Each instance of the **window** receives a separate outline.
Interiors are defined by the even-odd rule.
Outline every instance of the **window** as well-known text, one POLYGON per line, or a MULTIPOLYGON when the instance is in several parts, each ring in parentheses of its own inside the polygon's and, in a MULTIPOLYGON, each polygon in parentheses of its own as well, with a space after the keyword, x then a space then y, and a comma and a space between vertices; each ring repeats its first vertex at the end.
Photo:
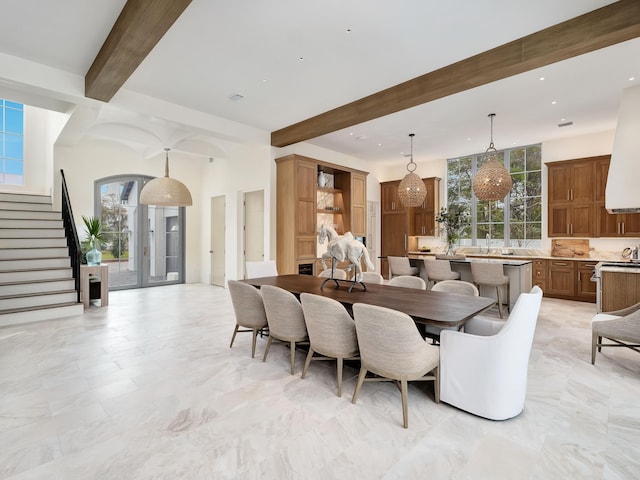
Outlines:
POLYGON ((23 156, 24 134, 24 109, 22 104, 0 99, 0 184, 11 185, 24 185, 24 161, 23 156))
POLYGON ((499 246, 537 248, 541 247, 542 229, 542 189, 541 144, 528 146, 499 151, 497 159, 503 162, 511 174, 513 185, 509 195, 502 201, 479 201, 473 193, 472 184, 473 177, 486 159, 484 154, 479 154, 447 160, 447 203, 461 203, 467 205, 471 214, 471 223, 460 235, 462 245, 485 245, 485 238, 490 239, 491 246, 495 247, 499 246))

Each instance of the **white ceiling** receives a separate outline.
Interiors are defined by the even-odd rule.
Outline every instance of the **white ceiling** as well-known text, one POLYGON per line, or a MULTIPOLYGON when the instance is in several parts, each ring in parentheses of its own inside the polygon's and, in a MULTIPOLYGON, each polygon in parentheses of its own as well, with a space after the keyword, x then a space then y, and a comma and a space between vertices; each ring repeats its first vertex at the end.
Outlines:
MULTIPOLYGON (((114 98, 109 108, 69 94, 75 87, 31 85, 27 74, 0 68, 0 90, 30 91, 35 99, 47 97, 90 106, 96 113, 72 123, 78 134, 66 132, 68 138, 80 139, 84 136, 106 136, 141 145, 148 143, 146 153, 157 151, 168 141, 206 142, 207 132, 202 125, 185 125, 137 114, 135 106, 126 104, 131 95, 167 102, 270 132, 608 4, 611 0, 454 0, 444 1, 298 0, 194 0, 114 98), (245 97, 235 103, 228 98, 235 93, 245 97), (136 127, 126 136, 122 125, 136 127)), ((403 162, 409 145, 408 133, 415 133, 414 156, 418 162, 484 151, 489 139, 489 113, 495 112, 494 138, 497 149, 614 129, 621 90, 640 83, 640 38, 611 47, 314 139, 312 143, 371 161, 403 162), (573 121, 573 126, 558 128, 562 121, 573 121)), ((0 30, 0 51, 10 58, 24 59, 70 74, 71 81, 84 76, 126 1, 120 0, 89 1, 83 0, 32 0, 3 6, 5 22, 0 30)))

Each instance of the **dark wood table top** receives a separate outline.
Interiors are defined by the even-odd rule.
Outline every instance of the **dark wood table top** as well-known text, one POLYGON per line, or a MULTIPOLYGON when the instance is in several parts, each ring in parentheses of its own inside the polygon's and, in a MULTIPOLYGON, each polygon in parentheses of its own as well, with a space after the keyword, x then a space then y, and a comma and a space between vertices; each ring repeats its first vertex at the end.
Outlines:
POLYGON ((390 308, 408 314, 417 322, 440 326, 460 326, 474 316, 489 308, 495 304, 495 300, 489 298, 430 291, 373 284, 366 284, 367 291, 363 291, 357 284, 350 293, 348 289, 351 282, 342 281, 337 289, 334 282, 327 282, 322 291, 320 287, 325 279, 308 275, 297 275, 293 274, 242 280, 256 287, 271 285, 279 287, 298 295, 302 293, 310 293, 325 296, 338 301, 349 308, 356 303, 363 303, 390 308))

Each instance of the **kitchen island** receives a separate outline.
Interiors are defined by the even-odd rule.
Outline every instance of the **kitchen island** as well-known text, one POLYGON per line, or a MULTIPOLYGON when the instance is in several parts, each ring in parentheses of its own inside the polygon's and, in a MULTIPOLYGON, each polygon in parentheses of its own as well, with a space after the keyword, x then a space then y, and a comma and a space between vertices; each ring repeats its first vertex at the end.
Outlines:
MULTIPOLYGON (((495 263, 503 264, 504 272, 510 279, 510 290, 509 307, 513 307, 520 293, 530 291, 532 287, 532 260, 528 259, 512 259, 467 257, 463 259, 452 259, 450 262, 452 271, 460 272, 461 280, 471 282, 472 280, 470 262, 495 263)), ((409 257, 413 264, 420 268, 420 276, 426 280, 427 276, 424 267, 423 259, 435 258, 433 254, 429 255, 419 254, 410 254, 409 257)), ((480 286, 480 296, 496 299, 496 291, 494 287, 480 286)), ((506 297, 506 292, 503 292, 502 298, 506 297)))

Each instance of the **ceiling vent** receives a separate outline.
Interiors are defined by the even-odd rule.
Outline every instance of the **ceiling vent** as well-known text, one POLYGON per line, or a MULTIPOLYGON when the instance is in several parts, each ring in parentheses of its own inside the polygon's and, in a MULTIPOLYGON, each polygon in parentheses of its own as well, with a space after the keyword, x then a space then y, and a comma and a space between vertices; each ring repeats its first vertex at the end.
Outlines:
POLYGON ((229 100, 233 102, 237 102, 243 99, 244 97, 243 95, 236 93, 234 93, 228 97, 229 100))
POLYGON ((559 123, 558 126, 559 127, 565 127, 573 125, 573 123, 572 121, 568 121, 570 122, 559 123))

